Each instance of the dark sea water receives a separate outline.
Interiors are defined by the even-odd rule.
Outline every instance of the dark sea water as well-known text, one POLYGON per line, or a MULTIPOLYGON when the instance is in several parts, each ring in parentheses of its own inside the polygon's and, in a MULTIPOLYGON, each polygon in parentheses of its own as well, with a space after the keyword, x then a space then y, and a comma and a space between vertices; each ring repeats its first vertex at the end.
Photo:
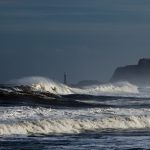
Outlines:
MULTIPOLYGON (((150 117, 149 100, 146 107, 142 107, 136 106, 133 102, 133 107, 120 107, 83 108, 49 108, 41 107, 19 106, 0 106, 0 149, 3 150, 31 150, 29 149, 37 150, 62 149, 66 149, 70 150, 74 149, 85 150, 98 149, 111 150, 124 149, 122 150, 135 149, 150 149, 150 117)), ((120 103, 120 100, 117 101, 120 103)), ((134 99, 134 101, 136 104, 139 100, 136 103, 134 99)))
POLYGON ((94 87, 78 88, 74 88, 50 81, 44 81, 42 85, 35 85, 35 82, 31 87, 27 86, 2 86, 0 89, 0 150, 47 150, 56 149, 80 150, 122 150, 145 150, 150 149, 150 104, 149 87, 142 89, 128 83, 111 84, 101 85, 94 87))
POLYGON ((150 147, 150 139, 149 134, 145 131, 131 131, 127 133, 122 131, 123 132, 115 131, 110 131, 110 133, 99 133, 83 134, 73 135, 75 134, 67 135, 54 135, 50 136, 34 137, 11 137, 1 138, 0 140, 1 144, 0 145, 1 149, 6 150, 10 149, 11 150, 25 150, 29 149, 39 150, 44 149, 42 150, 57 149, 64 149, 71 150, 69 149, 77 150, 75 149, 82 150, 100 149, 109 150, 115 150, 119 149, 126 150, 131 150, 142 149, 140 150, 149 149, 150 147))

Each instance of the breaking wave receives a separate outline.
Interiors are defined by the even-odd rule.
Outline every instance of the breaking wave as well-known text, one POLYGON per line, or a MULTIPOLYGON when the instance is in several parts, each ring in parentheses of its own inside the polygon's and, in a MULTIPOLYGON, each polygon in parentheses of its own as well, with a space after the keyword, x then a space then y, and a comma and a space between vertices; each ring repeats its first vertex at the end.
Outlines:
POLYGON ((17 85, 18 86, 20 85, 31 86, 33 90, 45 92, 47 92, 47 91, 51 93, 58 94, 72 94, 71 89, 71 88, 65 85, 53 80, 47 78, 41 77, 26 77, 24 78, 18 79, 10 81, 9 84, 17 85))
POLYGON ((123 130, 146 129, 150 129, 150 112, 149 108, 140 109, 126 108, 101 108, 79 109, 51 109, 40 107, 36 108, 23 106, 25 107, 9 107, 6 109, 5 107, 1 107, 0 118, 1 122, 0 123, 0 136, 15 136, 13 135, 19 136, 26 135, 24 136, 37 135, 46 135, 67 134, 77 134, 82 133, 95 132, 108 131, 108 129, 123 130))
POLYGON ((30 135, 47 134, 45 135, 54 134, 75 134, 82 133, 90 131, 94 131, 97 132, 102 130, 103 129, 139 129, 150 128, 150 116, 131 116, 127 117, 119 116, 115 116, 111 117, 102 119, 76 119, 66 119, 52 120, 54 119, 46 120, 26 121, 19 122, 8 124, 1 123, 0 126, 0 135, 30 135))
POLYGON ((53 80, 47 78, 39 77, 27 77, 25 78, 14 80, 10 82, 9 83, 17 85, 24 85, 31 86, 33 90, 40 91, 47 91, 51 93, 63 95, 72 94, 81 94, 98 95, 103 95, 101 94, 112 95, 129 94, 135 94, 139 93, 138 88, 138 87, 127 82, 109 83, 107 84, 95 85, 87 87, 80 88, 76 88, 69 86, 63 84, 53 80))
POLYGON ((150 111, 149 109, 150 99, 144 99, 140 96, 142 91, 145 95, 149 92, 149 86, 145 91, 145 88, 141 89, 134 85, 127 82, 110 83, 79 88, 72 87, 47 78, 39 77, 27 77, 25 78, 19 79, 11 81, 7 84, 5 84, 9 86, 0 87, 0 90, 2 99, 1 104, 5 103, 0 106, 0 136, 15 135, 39 135, 62 134, 76 134, 90 132, 101 132, 102 130, 113 129, 119 130, 120 129, 124 130, 125 129, 150 129, 150 111), (32 98, 35 100, 26 101, 30 103, 33 102, 41 104, 41 100, 45 105, 52 106, 57 105, 62 107, 45 107, 37 105, 35 107, 20 105, 16 105, 21 99, 22 97, 24 100, 32 98), (89 99, 85 98, 83 101, 77 98, 80 94, 86 96, 91 98, 89 99), (84 108, 88 100, 91 100, 92 107, 84 108), (71 106, 75 105, 79 105, 81 102, 82 106, 81 108, 76 109, 71 106), (14 100, 16 106, 12 107, 12 102, 14 100), (7 108, 5 104, 8 99, 10 103, 8 103, 7 108), (78 96, 73 99, 68 96, 78 96), (121 96, 125 96, 129 99, 121 98, 121 96), (137 95, 141 97, 137 100, 137 95), (3 102, 3 99, 6 95, 6 98, 3 102), (68 109, 68 105, 72 109, 68 109), (120 97, 114 97, 119 95, 120 97), (107 107, 103 107, 107 105, 107 107))

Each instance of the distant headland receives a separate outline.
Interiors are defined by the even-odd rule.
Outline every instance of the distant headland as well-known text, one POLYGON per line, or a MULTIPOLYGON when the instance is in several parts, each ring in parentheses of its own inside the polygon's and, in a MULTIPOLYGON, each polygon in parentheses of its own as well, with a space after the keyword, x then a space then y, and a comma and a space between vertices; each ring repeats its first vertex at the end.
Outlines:
POLYGON ((115 71, 110 81, 112 82, 121 81, 129 81, 130 83, 144 85, 142 84, 146 85, 150 85, 150 57, 149 59, 143 58, 141 59, 140 59, 137 65, 130 65, 122 67, 118 67, 115 71))

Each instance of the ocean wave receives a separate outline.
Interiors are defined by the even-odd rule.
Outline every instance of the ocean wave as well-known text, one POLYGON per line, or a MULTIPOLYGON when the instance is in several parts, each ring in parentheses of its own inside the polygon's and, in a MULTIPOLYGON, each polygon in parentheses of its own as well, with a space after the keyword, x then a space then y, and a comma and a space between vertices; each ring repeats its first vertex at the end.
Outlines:
POLYGON ((139 92, 138 88, 137 86, 132 84, 128 82, 119 82, 115 83, 109 83, 105 84, 97 85, 86 87, 84 87, 85 93, 92 94, 92 95, 107 94, 111 95, 112 93, 112 95, 131 94, 138 94, 139 92))
POLYGON ((52 80, 44 77, 27 77, 23 78, 14 80, 7 82, 10 84, 19 86, 23 85, 26 86, 30 86, 32 89, 33 90, 37 91, 48 92, 56 94, 72 94, 71 89, 70 87, 60 83, 57 81, 52 80))
POLYGON ((48 119, 29 121, 24 121, 8 124, 0 123, 0 136, 9 135, 35 135, 42 134, 46 135, 53 134, 77 134, 86 132, 91 131, 95 132, 99 132, 103 129, 141 129, 150 128, 150 116, 130 116, 126 117, 120 116, 112 116, 114 117, 110 117, 102 119, 64 119, 52 120, 54 119, 46 120, 48 119))
POLYGON ((41 107, 36 108, 28 107, 10 107, 6 109, 5 107, 1 107, 0 118, 1 122, 0 123, 0 136, 23 135, 29 136, 30 135, 34 135, 43 134, 47 135, 54 134, 75 134, 91 132, 100 132, 103 130, 114 129, 118 130, 123 129, 141 129, 150 128, 150 109, 132 109, 108 108, 106 109, 102 108, 80 109, 63 109, 65 110, 59 109, 60 110, 54 109, 49 109, 41 107))
POLYGON ((24 85, 31 86, 33 90, 37 91, 41 91, 44 92, 44 91, 52 93, 61 95, 76 94, 80 94, 97 95, 121 95, 134 94, 138 94, 139 92, 138 88, 137 86, 127 82, 123 82, 113 83, 104 84, 92 86, 80 88, 75 88, 58 82, 47 78, 41 77, 27 77, 25 78, 14 80, 10 82, 9 83, 17 85, 24 85))

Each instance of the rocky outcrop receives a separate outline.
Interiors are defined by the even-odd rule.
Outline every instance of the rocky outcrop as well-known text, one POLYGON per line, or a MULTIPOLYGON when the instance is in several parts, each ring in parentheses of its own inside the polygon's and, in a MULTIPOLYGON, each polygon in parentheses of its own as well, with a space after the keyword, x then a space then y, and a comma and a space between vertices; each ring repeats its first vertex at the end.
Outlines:
POLYGON ((129 65, 124 67, 120 67, 116 69, 111 79, 111 82, 122 81, 128 81, 134 84, 150 85, 150 59, 148 59, 142 58, 144 59, 140 59, 137 65, 129 65))

